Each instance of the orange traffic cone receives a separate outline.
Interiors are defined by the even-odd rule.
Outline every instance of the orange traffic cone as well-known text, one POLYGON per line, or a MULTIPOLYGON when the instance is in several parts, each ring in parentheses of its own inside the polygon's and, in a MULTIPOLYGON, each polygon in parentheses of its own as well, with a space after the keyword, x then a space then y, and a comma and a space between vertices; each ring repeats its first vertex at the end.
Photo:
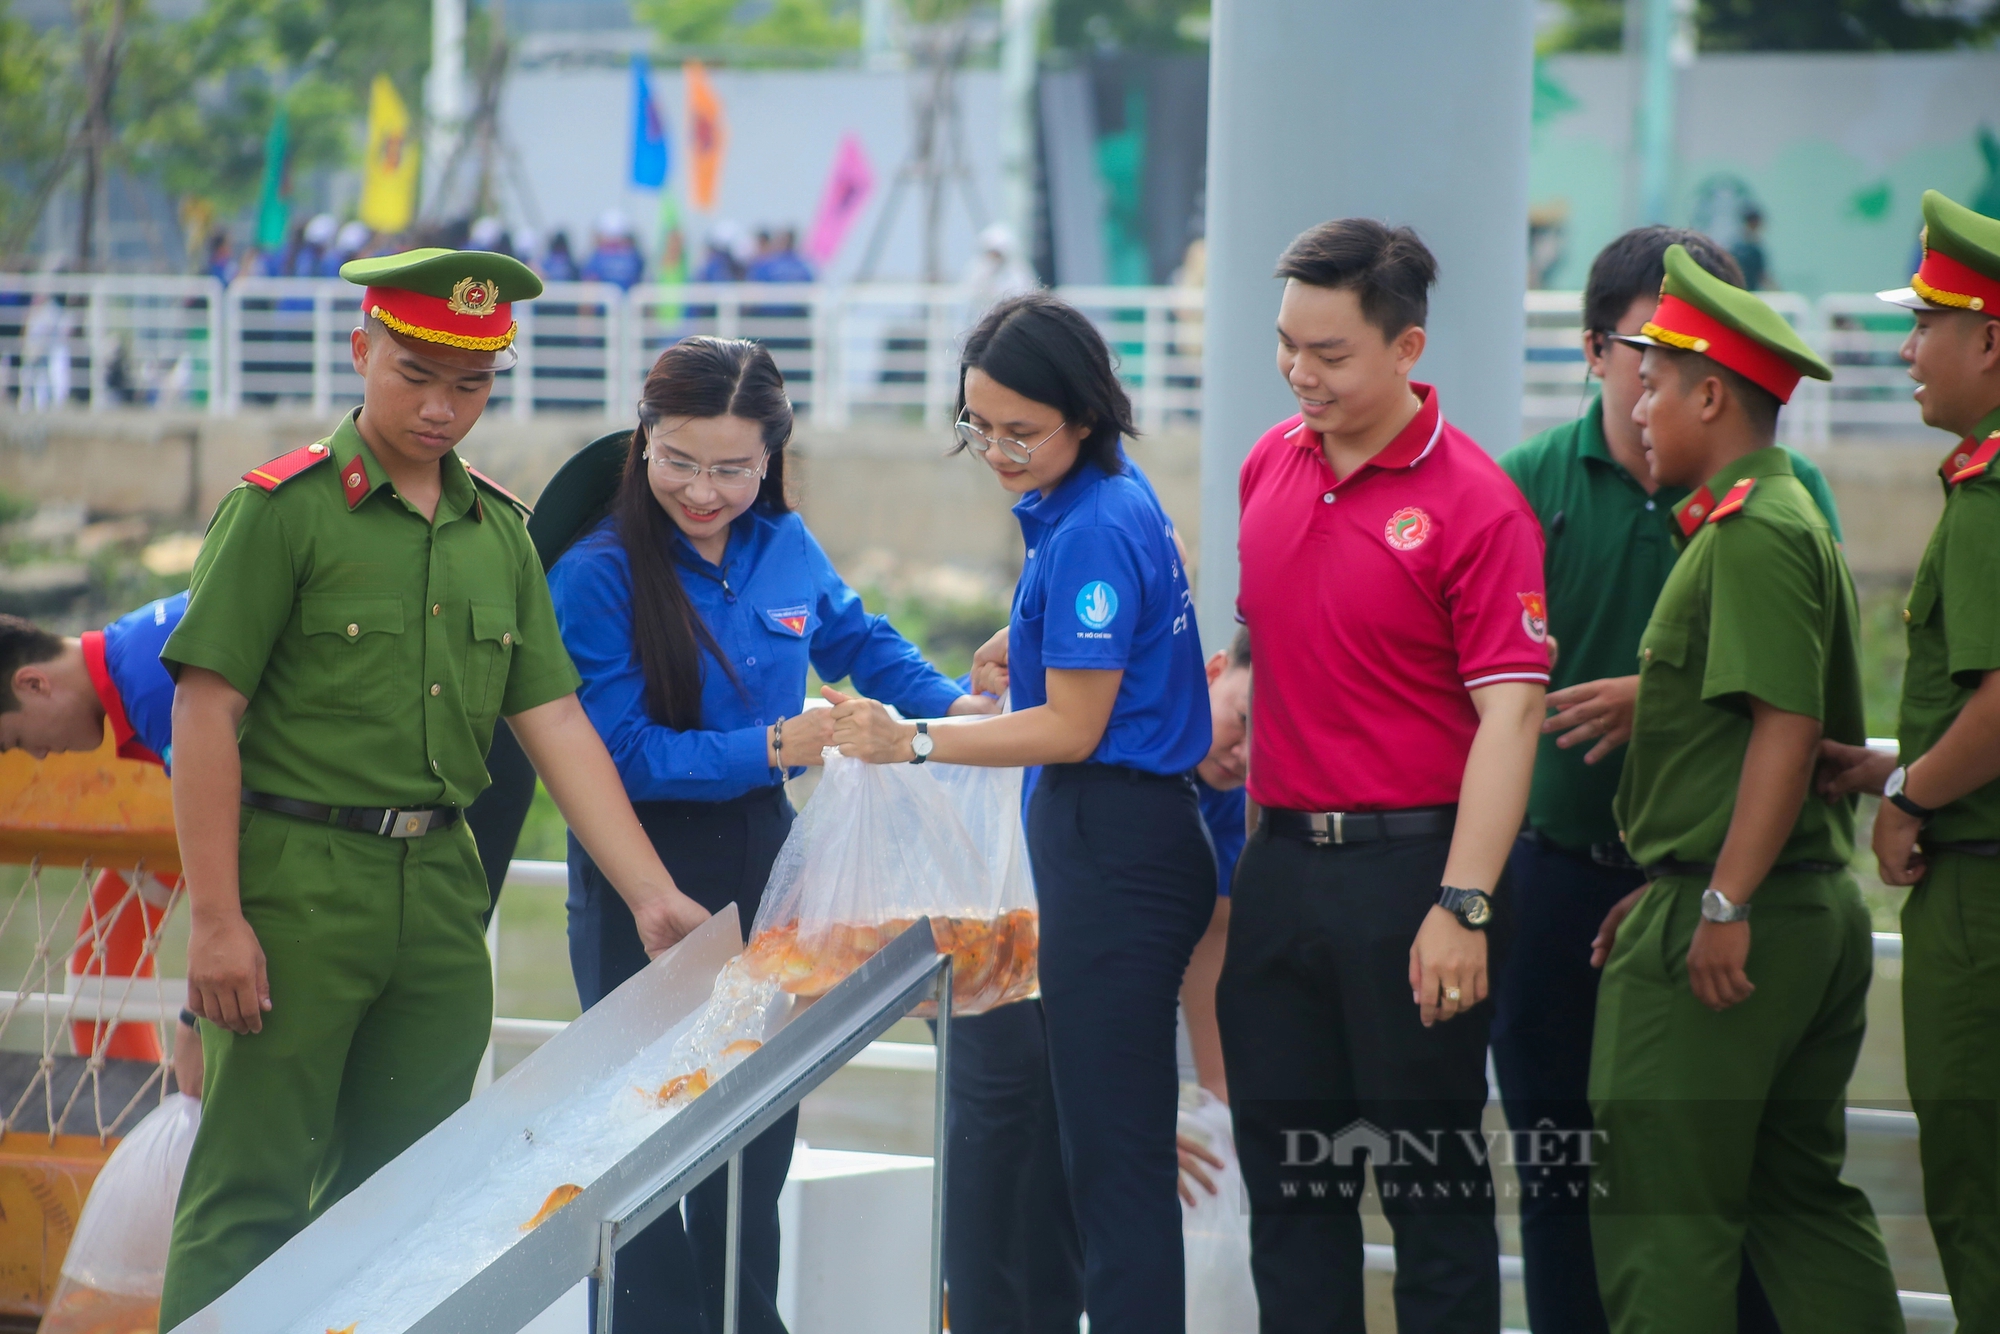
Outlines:
MULTIPOLYGON (((143 891, 133 893, 125 877, 109 869, 102 871, 92 888, 89 905, 79 925, 76 946, 67 962, 69 976, 152 977, 156 974, 154 957, 145 950, 147 936, 158 931, 170 894, 179 886, 179 877, 156 878, 164 892, 156 905, 143 891)), ((151 1022, 126 1021, 115 1024, 103 1052, 108 1057, 157 1063, 164 1059, 157 1029, 151 1022)), ((105 1024, 93 1021, 72 1023, 72 1037, 78 1053, 87 1056, 97 1051, 105 1024)), ((116 996, 116 985, 107 985, 107 995, 116 996)))

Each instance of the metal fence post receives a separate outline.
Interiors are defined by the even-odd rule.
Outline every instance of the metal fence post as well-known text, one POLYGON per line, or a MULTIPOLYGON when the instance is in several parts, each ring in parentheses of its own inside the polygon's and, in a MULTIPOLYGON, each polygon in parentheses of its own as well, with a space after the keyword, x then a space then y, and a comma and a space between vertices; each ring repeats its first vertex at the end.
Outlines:
POLYGON ((107 405, 106 358, 104 348, 105 333, 103 311, 105 279, 99 278, 91 281, 82 289, 86 300, 86 350, 89 358, 88 389, 88 409, 93 412, 102 411, 107 405))
POLYGON ((935 1038, 936 1062, 934 1101, 933 1208, 930 1267, 930 1309, 928 1329, 933 1334, 943 1334, 945 1317, 943 1264, 946 1222, 945 1216, 948 1143, 947 1123, 952 993, 952 963, 948 955, 936 982, 937 1022, 935 1038))
POLYGON ((208 283, 206 312, 207 316, 207 407, 211 415, 222 415, 227 405, 223 401, 225 391, 224 304, 224 289, 219 281, 210 276, 208 283))
POLYGON ((314 286, 312 294, 312 360, 311 364, 312 412, 316 419, 324 419, 330 412, 332 367, 328 353, 328 344, 331 334, 331 293, 328 283, 319 283, 314 286))
POLYGON ((1167 323, 1163 300, 1166 295, 1157 290, 1144 293, 1142 345, 1142 376, 1140 410, 1142 428, 1149 434, 1157 434, 1163 426, 1165 413, 1167 323))
POLYGON ((511 373, 511 414, 517 420, 529 420, 534 414, 534 317, 532 303, 521 303, 515 306, 515 319, 518 326, 513 346, 518 357, 511 373))

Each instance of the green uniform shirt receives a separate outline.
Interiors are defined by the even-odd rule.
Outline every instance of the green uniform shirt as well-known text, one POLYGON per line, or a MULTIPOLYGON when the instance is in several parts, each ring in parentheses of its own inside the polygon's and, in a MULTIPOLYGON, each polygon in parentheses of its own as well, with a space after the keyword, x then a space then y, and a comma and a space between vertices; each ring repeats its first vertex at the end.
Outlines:
MULTIPOLYGON (((1953 486, 1947 479, 1945 508, 1921 560, 1906 610, 1909 655, 1905 673, 1898 732, 1902 763, 1912 763, 1937 744, 1988 671, 2000 669, 2000 467, 1990 467, 1982 474, 1953 486)), ((1941 808, 1926 828, 1926 842, 1985 841, 2000 839, 2000 780, 1996 780, 1941 808)), ((1980 421, 1972 440, 1981 443, 2000 428, 2000 409, 1980 421)), ((1961 444, 1941 471, 1947 478, 1971 452, 1961 444)))
POLYGON ((170 670, 193 665, 222 674, 249 702, 240 737, 243 785, 255 791, 338 806, 469 805, 490 781, 483 761, 497 720, 575 692, 580 679, 561 642, 541 565, 518 512, 495 491, 485 497, 454 452, 442 460, 442 493, 432 522, 400 497, 348 418, 326 443, 336 467, 318 463, 270 490, 240 485, 219 506, 192 574, 190 608, 161 653, 170 670), (342 480, 360 471, 367 488, 350 509, 342 480))
MULTIPOLYGON (((1638 707, 1615 807, 1631 857, 1643 865, 1673 859, 1712 864, 1718 857, 1731 819, 1751 728, 1750 696, 1785 711, 1820 719, 1827 737, 1857 746, 1865 741, 1853 584, 1829 524, 1794 474, 1789 454, 1775 445, 1738 459, 1708 484, 1722 509, 1737 479, 1757 479, 1747 502, 1732 516, 1698 525, 1668 578, 1640 642, 1638 707)), ((1852 853, 1856 800, 1830 805, 1810 792, 1776 862, 1817 861, 1845 865, 1852 853)))
MULTIPOLYGON (((1678 531, 1672 510, 1689 495, 1685 488, 1661 487, 1652 495, 1610 454, 1602 429, 1602 399, 1593 400, 1579 419, 1543 432, 1504 455, 1500 462, 1534 509, 1545 531, 1548 627, 1561 646, 1549 687, 1552 691, 1583 682, 1632 674, 1646 622, 1677 558, 1678 531)), ((1561 749, 1554 734, 1541 738, 1527 813, 1531 826, 1560 846, 1578 849, 1615 840, 1619 826, 1612 809, 1626 752, 1621 748, 1592 766, 1583 762, 1590 745, 1561 749)), ((1839 542, 1841 531, 1835 504, 1822 472, 1805 457, 1787 450, 1794 475, 1806 488, 1839 542)))

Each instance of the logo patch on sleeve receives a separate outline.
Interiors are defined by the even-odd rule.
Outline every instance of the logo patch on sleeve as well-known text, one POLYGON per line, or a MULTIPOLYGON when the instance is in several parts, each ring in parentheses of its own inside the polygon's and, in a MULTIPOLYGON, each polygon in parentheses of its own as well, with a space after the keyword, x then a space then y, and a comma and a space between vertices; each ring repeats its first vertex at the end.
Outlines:
POLYGON ((1537 643, 1545 643, 1547 639, 1547 613, 1543 594, 1538 592, 1516 594, 1523 607, 1522 622, 1524 630, 1530 639, 1537 643))
POLYGON ((1078 619, 1092 631, 1103 630, 1117 616, 1119 601, 1116 591, 1105 581, 1099 580, 1088 583, 1079 591, 1075 606, 1078 619))
POLYGON ((1392 548, 1401 551, 1413 550, 1423 544, 1432 533, 1434 525, 1429 515, 1421 508, 1407 507, 1395 511, 1385 526, 1385 539, 1392 548))
POLYGON ((809 606, 803 605, 771 609, 766 613, 779 628, 795 636, 802 636, 809 620, 809 606))

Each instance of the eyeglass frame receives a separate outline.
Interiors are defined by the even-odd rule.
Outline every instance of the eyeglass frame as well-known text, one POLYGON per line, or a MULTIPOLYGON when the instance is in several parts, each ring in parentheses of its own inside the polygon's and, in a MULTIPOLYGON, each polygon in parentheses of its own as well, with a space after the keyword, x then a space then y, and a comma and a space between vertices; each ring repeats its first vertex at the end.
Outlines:
POLYGON ((961 412, 953 427, 955 435, 964 446, 982 455, 990 448, 999 450, 1003 457, 1016 464, 1025 465, 1032 463, 1032 454, 1065 428, 1069 424, 1065 419, 1040 440, 1031 446, 1013 437, 991 437, 972 425, 967 416, 968 409, 961 412))
MULTIPOLYGON (((726 480, 718 473, 718 469, 737 471, 737 464, 702 465, 691 459, 681 460, 668 459, 663 455, 656 461, 676 472, 682 466, 694 468, 691 474, 675 477, 679 484, 685 486, 693 484, 706 474, 718 490, 739 492, 761 484, 767 475, 771 450, 765 448, 755 469, 741 469, 746 478, 739 480, 726 480)), ((651 466, 656 460, 650 432, 666 417, 651 410, 642 402, 638 413, 640 428, 645 444, 641 451, 641 461, 651 466)))

